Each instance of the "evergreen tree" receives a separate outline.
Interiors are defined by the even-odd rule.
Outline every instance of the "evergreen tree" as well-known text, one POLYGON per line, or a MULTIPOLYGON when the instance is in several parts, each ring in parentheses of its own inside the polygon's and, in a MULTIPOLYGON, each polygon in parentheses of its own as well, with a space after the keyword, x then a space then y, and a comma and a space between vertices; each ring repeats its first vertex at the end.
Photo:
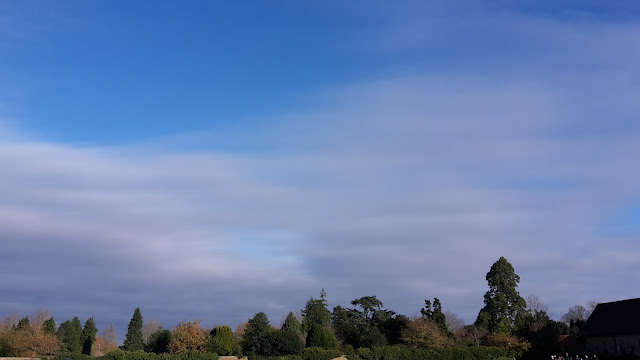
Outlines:
POLYGON ((147 343, 145 346, 145 351, 150 352, 157 354, 167 353, 169 344, 171 340, 172 335, 170 330, 159 329, 155 332, 151 334, 147 343))
POLYGON ((55 335, 56 333, 56 326, 55 321, 53 317, 50 318, 44 321, 43 325, 43 329, 44 333, 52 335, 55 335))
POLYGON ((132 318, 128 326, 128 331, 123 345, 123 349, 129 351, 135 351, 144 349, 144 344, 142 332, 143 319, 139 308, 135 308, 132 318))
POLYGON ((253 318, 249 320, 242 338, 241 344, 244 354, 250 357, 255 355, 270 356, 273 350, 271 342, 272 338, 271 334, 274 330, 270 326, 269 321, 265 313, 259 311, 253 318))
POLYGON ((300 337, 296 337, 294 333, 280 329, 279 330, 271 332, 271 338, 270 342, 271 346, 271 356, 301 355, 304 350, 304 345, 300 337))
POLYGON ((308 300, 305 307, 302 311, 303 318, 302 327, 303 331, 307 331, 308 332, 313 324, 317 324, 328 329, 331 324, 331 312, 327 309, 326 293, 322 288, 320 299, 316 299, 312 298, 308 300))
POLYGON ((360 348, 360 333, 350 316, 350 310, 346 309, 341 306, 337 306, 333 308, 332 319, 332 326, 335 331, 337 338, 344 344, 350 345, 354 348, 360 348))
POLYGON ((310 329, 308 332, 306 340, 306 347, 318 347, 329 350, 333 350, 338 349, 338 344, 335 335, 328 329, 324 327, 319 324, 312 324, 310 329))
POLYGON ((388 319, 382 323, 381 330, 385 336, 387 341, 389 345, 396 345, 401 343, 401 339, 402 333, 408 325, 410 320, 405 316, 400 314, 396 314, 396 315, 388 319))
POLYGON ((216 326, 210 333, 211 337, 207 345, 207 351, 215 353, 222 356, 226 356, 233 355, 236 351, 237 345, 233 333, 232 329, 228 326, 216 326))
POLYGON ((292 333, 300 338, 302 334, 302 330, 300 322, 298 320, 293 313, 294 312, 290 312, 286 318, 282 327, 283 331, 292 333))
POLYGON ((15 330, 19 330, 26 329, 30 328, 30 322, 28 317, 26 316, 19 320, 19 321, 15 329, 15 330))
POLYGON ((95 324, 94 318, 90 317, 85 323, 82 332, 82 342, 83 344, 82 349, 82 353, 86 355, 91 355, 91 349, 96 340, 96 336, 98 331, 95 324))
POLYGON ((82 347, 82 326, 80 321, 77 316, 72 319, 71 323, 71 327, 73 336, 72 343, 71 341, 72 346, 70 349, 71 352, 77 354, 81 353, 82 347))
POLYGON ((445 335, 450 336, 452 335, 447 327, 446 321, 446 317, 442 311, 442 307, 440 302, 438 298, 434 298, 433 307, 430 300, 425 300, 425 307, 422 309, 420 311, 424 319, 434 322, 445 335))
POLYGON ((364 334, 363 334, 361 338, 360 343, 362 347, 370 348, 389 345, 388 344, 386 337, 380 332, 379 328, 374 326, 370 329, 364 334))
POLYGON ((351 304, 358 307, 351 309, 345 309, 339 306, 335 307, 332 317, 333 325, 337 335, 341 340, 343 344, 347 344, 357 348, 361 347, 380 346, 390 343, 397 344, 403 329, 407 321, 404 317, 396 315, 394 311, 383 308, 384 304, 375 296, 366 296, 351 301, 351 304))
POLYGON ((70 330, 71 324, 71 322, 67 320, 67 321, 62 322, 58 328, 56 334, 58 338, 61 343, 61 347, 63 351, 67 350, 68 352, 68 345, 66 341, 65 342, 65 338, 70 330))
POLYGON ((520 278, 516 273, 512 265, 502 256, 498 261, 493 264, 486 277, 489 286, 489 290, 484 296, 484 301, 485 305, 480 312, 476 321, 476 326, 486 326, 490 332, 510 332, 516 320, 525 309, 526 301, 518 293, 517 288, 520 278))
POLYGON ((62 344, 63 351, 69 352, 75 354, 80 354, 82 349, 82 327, 80 321, 77 316, 70 321, 66 321, 62 323, 58 329, 57 334, 59 339, 62 344))
POLYGON ((273 342, 277 347, 276 355, 280 356, 285 355, 298 355, 303 351, 304 345, 302 342, 302 333, 301 324, 291 311, 285 320, 285 321, 281 329, 276 334, 276 338, 273 342))

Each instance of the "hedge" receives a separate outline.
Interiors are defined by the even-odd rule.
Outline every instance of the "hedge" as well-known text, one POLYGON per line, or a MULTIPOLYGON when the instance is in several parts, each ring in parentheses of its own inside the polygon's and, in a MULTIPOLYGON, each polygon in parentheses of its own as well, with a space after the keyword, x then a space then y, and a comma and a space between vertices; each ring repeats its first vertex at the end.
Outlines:
POLYGON ((70 353, 62 352, 64 353, 59 353, 59 354, 52 358, 52 360, 67 360, 65 359, 72 360, 94 360, 95 358, 89 355, 83 354, 74 353, 70 353))
POLYGON ((322 348, 316 347, 304 348, 302 355, 296 355, 274 356, 269 357, 263 356, 249 356, 249 360, 330 360, 343 356, 342 351, 338 350, 326 350, 322 348))
POLYGON ((359 348, 352 354, 347 354, 348 360, 492 360, 508 356, 505 350, 494 347, 459 347, 434 350, 422 349, 417 349, 405 346, 397 346, 374 347, 373 349, 365 348, 359 348))
MULTIPOLYGON (((195 352, 191 352, 184 354, 161 354, 149 353, 141 351, 136 351, 132 352, 121 350, 117 350, 95 359, 98 360, 219 360, 219 356, 215 353, 195 352)), ((70 359, 68 360, 88 360, 93 359, 70 359)), ((58 360, 65 360, 64 359, 55 359, 58 360)))

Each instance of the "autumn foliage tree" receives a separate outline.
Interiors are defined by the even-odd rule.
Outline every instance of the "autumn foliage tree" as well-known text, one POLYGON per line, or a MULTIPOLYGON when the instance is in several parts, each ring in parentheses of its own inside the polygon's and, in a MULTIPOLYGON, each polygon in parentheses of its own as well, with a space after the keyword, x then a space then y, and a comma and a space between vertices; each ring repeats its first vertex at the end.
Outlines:
POLYGON ((194 351, 202 352, 207 351, 205 347, 207 340, 207 335, 205 330, 200 327, 200 321, 199 320, 192 322, 183 322, 174 328, 172 332, 171 340, 168 347, 169 353, 174 354, 182 354, 194 351))
POLYGON ((525 352, 531 348, 531 344, 529 342, 522 340, 515 336, 504 332, 498 332, 489 334, 486 341, 486 345, 490 346, 499 347, 507 351, 517 358, 521 356, 525 352))
POLYGON ((246 322, 242 322, 236 326, 236 328, 234 332, 234 336, 237 342, 240 343, 246 330, 248 323, 246 322))
POLYGON ((409 321, 401 336, 401 341, 407 345, 418 348, 435 349, 444 347, 447 343, 447 339, 437 324, 430 320, 421 317, 409 321))
POLYGON ((13 329, 7 328, 0 329, 0 356, 13 357, 45 357, 55 355, 60 349, 60 344, 56 335, 50 334, 44 332, 42 326, 30 326, 27 322, 23 321, 20 327, 16 326, 13 329))
POLYGON ((108 340, 103 336, 96 336, 96 339, 92 346, 91 353, 92 356, 99 357, 104 355, 112 351, 118 350, 119 348, 118 344, 113 343, 108 340))

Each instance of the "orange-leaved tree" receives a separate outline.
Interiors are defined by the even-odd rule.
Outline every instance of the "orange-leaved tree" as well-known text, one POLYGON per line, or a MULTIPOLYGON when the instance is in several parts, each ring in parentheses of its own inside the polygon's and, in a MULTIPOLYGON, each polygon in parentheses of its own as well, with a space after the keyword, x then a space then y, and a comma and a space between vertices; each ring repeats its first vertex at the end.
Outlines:
POLYGON ((207 340, 207 330, 200 327, 200 321, 198 320, 193 322, 183 322, 181 323, 173 329, 171 340, 169 344, 168 349, 171 354, 180 354, 187 353, 191 351, 199 351, 203 352, 207 350, 205 347, 207 340))

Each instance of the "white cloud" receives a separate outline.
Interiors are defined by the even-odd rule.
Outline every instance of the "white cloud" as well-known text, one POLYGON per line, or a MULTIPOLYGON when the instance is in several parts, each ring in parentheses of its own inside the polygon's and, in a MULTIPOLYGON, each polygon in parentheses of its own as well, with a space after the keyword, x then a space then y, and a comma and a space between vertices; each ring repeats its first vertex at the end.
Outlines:
MULTIPOLYGON (((640 153, 639 127, 632 121, 640 112, 632 95, 640 89, 627 79, 639 76, 637 65, 622 59, 637 52, 618 39, 623 34, 636 34, 637 28, 608 30, 590 43, 580 34, 563 34, 557 42, 541 46, 559 50, 538 67, 525 63, 517 71, 447 75, 389 76, 385 79, 334 88, 318 96, 327 108, 313 112, 285 116, 262 136, 279 151, 234 153, 210 150, 172 150, 172 140, 108 147, 74 146, 19 136, 5 126, 0 128, 0 199, 0 238, 5 251, 0 286, 12 293, 29 294, 48 303, 23 303, 26 313, 39 306, 50 306, 67 317, 80 306, 99 317, 118 316, 125 322, 136 305, 169 322, 201 317, 223 322, 237 322, 265 309, 278 316, 303 306, 306 299, 326 287, 331 303, 344 305, 354 298, 375 293, 389 307, 409 314, 418 311, 426 297, 441 297, 445 308, 472 322, 482 303, 485 273, 499 256, 506 256, 520 273, 522 293, 540 295, 558 316, 571 305, 595 298, 636 296, 623 286, 637 277, 639 270, 628 254, 634 254, 638 236, 614 237, 600 230, 614 209, 640 202, 636 153, 640 153), (546 72, 560 57, 596 72, 546 72), (277 133, 290 125, 300 135, 280 139, 277 133), (616 56, 611 61, 593 56, 603 49, 616 56), (27 258, 33 266, 21 266, 27 258), (562 51, 562 44, 575 44, 562 51)), ((525 28, 527 38, 546 26, 525 28)), ((201 138, 196 133, 175 142, 201 138)))

